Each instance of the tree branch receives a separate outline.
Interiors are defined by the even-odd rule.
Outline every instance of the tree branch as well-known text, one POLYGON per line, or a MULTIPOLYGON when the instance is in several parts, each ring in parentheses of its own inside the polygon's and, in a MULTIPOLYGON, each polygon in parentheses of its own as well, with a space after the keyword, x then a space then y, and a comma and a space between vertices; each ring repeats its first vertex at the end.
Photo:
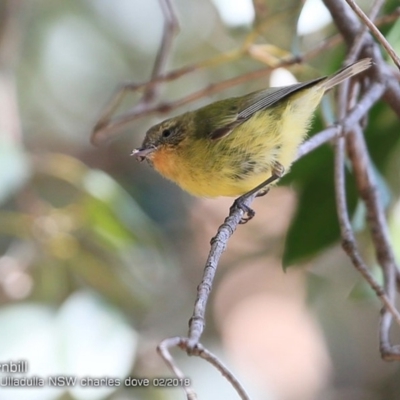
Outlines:
POLYGON ((400 70, 400 59, 397 55, 392 47, 376 26, 361 9, 355 2, 354 0, 346 0, 347 3, 360 18, 373 34, 378 41, 380 42, 394 62, 400 70))
POLYGON ((172 49, 173 40, 179 29, 179 24, 170 0, 158 0, 164 16, 164 30, 161 43, 153 68, 151 76, 151 84, 147 85, 142 100, 145 103, 149 103, 158 97, 159 82, 155 82, 155 79, 164 73, 165 68, 172 49))
MULTIPOLYGON (((396 262, 390 240, 388 228, 381 200, 377 191, 375 180, 364 138, 360 128, 357 124, 347 137, 347 146, 349 158, 351 162, 354 173, 357 189, 366 206, 367 212, 367 219, 376 253, 377 259, 383 271, 385 286, 385 292, 392 303, 395 301, 396 293, 396 276, 399 268, 396 262)), ((386 307, 383 312, 380 332, 381 338, 381 350, 383 358, 388 359, 392 359, 397 356, 392 352, 392 346, 389 345, 390 341, 389 332, 393 315, 393 313, 386 307)))
MULTIPOLYGON (((197 343, 195 348, 189 347, 189 342, 188 338, 176 337, 172 337, 163 340, 156 349, 160 355, 176 376, 181 379, 185 379, 183 374, 176 364, 169 351, 170 348, 174 347, 178 347, 190 354, 202 358, 211 364, 223 375, 236 391, 242 400, 250 400, 250 398, 243 387, 237 379, 221 361, 201 344, 197 343)), ((190 386, 182 386, 185 392, 188 400, 193 400, 197 399, 197 395, 190 386)))
MULTIPOLYGON (((355 267, 361 274, 381 300, 390 316, 394 316, 400 327, 400 314, 397 310, 393 302, 393 296, 388 295, 384 288, 380 286, 369 271, 359 252, 351 225, 346 202, 344 164, 344 159, 345 137, 340 137, 336 140, 335 151, 335 187, 337 210, 342 240, 342 247, 349 257, 355 267)), ((384 313, 380 327, 381 335, 381 341, 380 346, 383 358, 389 359, 389 354, 391 360, 396 359, 396 350, 390 345, 390 341, 387 332, 389 332, 391 323, 391 318, 384 313)))

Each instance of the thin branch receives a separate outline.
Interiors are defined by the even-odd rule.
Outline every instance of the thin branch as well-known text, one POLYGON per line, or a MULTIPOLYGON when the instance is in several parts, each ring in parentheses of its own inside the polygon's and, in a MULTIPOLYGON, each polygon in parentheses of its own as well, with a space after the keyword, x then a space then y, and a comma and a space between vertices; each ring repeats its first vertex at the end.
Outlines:
MULTIPOLYGON (((244 214, 243 209, 232 207, 228 216, 219 228, 215 237, 211 239, 211 247, 203 274, 202 280, 198 287, 196 299, 193 314, 189 323, 189 336, 188 349, 195 349, 201 337, 205 324, 205 312, 208 299, 219 261, 222 254, 225 250, 229 239, 237 228, 241 221, 244 214)), ((256 194, 244 199, 244 205, 249 207, 256 196, 256 194)))
POLYGON ((161 103, 154 105, 144 103, 140 103, 132 110, 116 117, 111 120, 109 119, 127 92, 131 90, 130 86, 125 85, 121 88, 117 90, 112 100, 101 118, 94 128, 91 138, 93 144, 99 144, 106 141, 116 130, 120 129, 127 124, 144 117, 156 113, 166 113, 208 95, 211 95, 231 87, 250 80, 259 78, 269 74, 273 70, 281 66, 285 66, 298 62, 297 58, 282 63, 278 66, 271 67, 267 67, 217 83, 211 84, 204 88, 187 96, 175 101, 166 103, 161 103))
MULTIPOLYGON (((197 343, 195 348, 190 347, 188 338, 177 337, 173 337, 162 340, 157 349, 160 355, 177 377, 181 379, 186 379, 182 372, 176 364, 170 353, 169 349, 173 347, 178 347, 185 351, 191 355, 197 356, 205 360, 211 364, 223 375, 236 391, 242 400, 250 400, 250 398, 241 384, 229 369, 212 353, 201 344, 197 343)), ((197 395, 190 386, 182 386, 185 392, 188 400, 192 400, 197 399, 197 395)))
POLYGON ((170 0, 158 0, 164 16, 164 29, 162 37, 162 41, 158 51, 151 76, 151 81, 152 83, 147 86, 141 102, 148 103, 154 100, 159 95, 159 86, 154 81, 154 79, 163 74, 170 54, 171 53, 173 41, 176 34, 179 30, 179 24, 170 0))
MULTIPOLYGON (((353 170, 358 191, 366 206, 367 212, 367 220, 370 230, 378 261, 383 271, 385 284, 385 292, 392 303, 395 301, 396 291, 396 272, 399 268, 396 262, 391 243, 383 207, 378 193, 365 142, 361 129, 356 125, 347 137, 347 145, 349 157, 353 170)), ((393 314, 387 307, 383 312, 380 332, 382 345, 381 349, 383 358, 388 358, 392 359, 394 357, 392 349, 388 344, 390 340, 389 335, 389 330, 393 314)))
POLYGON ((374 21, 375 26, 376 24, 376 19, 380 11, 384 5, 386 0, 375 0, 369 12, 369 14, 368 16, 371 21, 374 21))
POLYGON ((385 49, 396 65, 400 70, 400 59, 397 55, 393 48, 382 34, 377 28, 376 26, 361 9, 355 2, 354 0, 346 0, 347 3, 359 17, 369 29, 375 37, 382 45, 385 49))
MULTIPOLYGON (((335 149, 335 187, 337 211, 341 233, 342 241, 342 246, 355 267, 361 274, 388 310, 394 317, 400 327, 400 315, 392 301, 386 293, 383 287, 380 286, 368 269, 360 254, 351 225, 347 206, 345 190, 344 155, 345 137, 339 137, 336 142, 335 149)), ((388 344, 388 338, 384 337, 385 348, 390 347, 388 344)))
MULTIPOLYGON (((151 108, 150 104, 159 96, 160 83, 163 81, 157 78, 163 74, 170 54, 172 49, 173 40, 177 31, 179 30, 179 25, 170 0, 158 0, 164 16, 164 28, 161 42, 153 68, 150 81, 144 86, 144 93, 139 103, 135 108, 136 112, 144 111, 151 108)), ((110 130, 105 129, 109 126, 113 114, 120 104, 125 95, 129 91, 136 90, 143 85, 122 85, 114 94, 95 126, 91 137, 91 141, 94 145, 98 145, 104 142, 108 139, 110 130)))
MULTIPOLYGON (((384 83, 387 87, 383 99, 393 110, 400 118, 400 88, 398 84, 398 78, 395 77, 391 69, 383 59, 380 50, 369 34, 365 40, 363 49, 361 55, 364 57, 372 57, 376 66, 371 72, 375 72, 374 80, 384 83)), ((344 40, 348 47, 351 47, 355 41, 359 33, 362 29, 362 25, 350 8, 344 0, 322 0, 330 12, 336 26, 342 35, 344 40)), ((395 14, 397 15, 397 8, 395 14)))
MULTIPOLYGON (((364 277, 372 288, 381 299, 384 305, 380 326, 380 346, 382 357, 386 359, 400 359, 396 349, 390 343, 390 330, 393 317, 400 326, 400 315, 394 305, 396 293, 396 280, 398 268, 394 263, 394 255, 389 241, 384 214, 380 213, 380 218, 375 218, 377 222, 375 226, 370 224, 374 244, 378 254, 378 259, 384 272, 385 289, 380 287, 369 272, 359 253, 348 215, 346 200, 344 168, 344 154, 345 140, 342 136, 336 140, 335 177, 335 188, 339 221, 342 239, 342 245, 355 267, 364 277), (379 249, 384 249, 386 255, 380 258, 379 249), (382 232, 377 236, 377 231, 382 232)), ((372 213, 375 217, 378 212, 372 212, 373 209, 382 209, 378 197, 375 201, 375 208, 370 203, 376 197, 375 183, 367 150, 359 123, 356 123, 346 136, 347 146, 355 177, 358 190, 366 205, 368 215, 372 213), (370 202, 365 200, 368 191, 370 202)), ((339 89, 338 103, 339 115, 343 119, 349 105, 354 105, 356 100, 355 89, 350 96, 350 81, 346 81, 339 89)), ((349 52, 348 61, 352 61, 351 56, 356 57, 363 46, 362 42, 368 39, 364 32, 361 31, 349 52)), ((372 8, 371 15, 373 18, 378 11, 381 0, 377 0, 372 8)))
POLYGON ((347 4, 342 0, 322 0, 330 12, 331 15, 337 28, 342 35, 343 39, 349 48, 354 42, 356 37, 361 29, 361 24, 354 14, 347 6, 347 4))
MULTIPOLYGON (((400 117, 400 88, 397 81, 393 80, 393 74, 389 74, 388 67, 384 62, 376 46, 374 45, 371 51, 371 56, 379 66, 372 71, 375 76, 376 81, 382 82, 387 86, 383 98, 400 117)), ((371 38, 368 32, 368 28, 364 25, 361 32, 358 34, 353 43, 346 58, 346 64, 349 64, 355 61, 359 56, 362 49, 370 47, 371 43, 371 38)), ((369 18, 374 21, 384 3, 384 0, 375 0, 374 4, 373 4, 369 13, 369 18)), ((395 11, 396 19, 400 11, 400 7, 395 11)), ((339 104, 345 104, 345 102, 343 103, 339 102, 339 104)), ((400 80, 400 72, 399 77, 397 80, 400 80)))
MULTIPOLYGON (((355 39, 349 52, 346 58, 346 63, 351 63, 355 61, 366 42, 368 29, 365 24, 362 29, 358 34, 357 38, 355 39)), ((375 20, 377 16, 385 1, 386 0, 375 0, 370 10, 369 15, 369 20, 375 20)))
MULTIPOLYGON (((184 374, 176 364, 173 357, 171 355, 169 349, 173 347, 178 347, 184 339, 177 337, 173 337, 165 339, 158 345, 157 350, 159 354, 164 361, 169 367, 176 376, 180 379, 185 380, 186 378, 184 374)), ((182 388, 186 394, 187 400, 196 400, 197 396, 191 385, 183 385, 182 388)))
POLYGON ((221 361, 212 353, 205 348, 200 344, 197 347, 198 354, 196 354, 214 366, 231 384, 238 394, 242 400, 250 400, 250 398, 243 387, 237 379, 221 361))

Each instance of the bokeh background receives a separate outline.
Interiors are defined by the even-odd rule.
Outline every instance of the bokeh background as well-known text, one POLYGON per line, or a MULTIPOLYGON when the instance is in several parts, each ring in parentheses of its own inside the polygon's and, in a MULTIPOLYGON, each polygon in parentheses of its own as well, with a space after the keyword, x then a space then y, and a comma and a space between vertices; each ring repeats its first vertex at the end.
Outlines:
MULTIPOLYGON (((224 97, 242 94, 273 84, 283 84, 334 72, 343 60, 345 49, 339 41, 303 64, 237 85, 167 113, 140 119, 122 129, 112 142, 97 149, 89 143, 91 131, 114 90, 122 83, 148 81, 162 36, 163 16, 157 0, 35 0, 27 1, 3 0, 0 9, 0 361, 27 360, 30 368, 26 375, 46 378, 53 376, 124 378, 129 376, 150 378, 171 374, 156 353, 156 345, 167 336, 184 335, 212 237, 227 213, 233 199, 194 199, 156 174, 146 163, 138 164, 128 153, 141 142, 148 127, 162 119, 224 97)), ((328 144, 298 162, 280 186, 253 204, 258 216, 234 233, 219 268, 208 309, 204 344, 217 354, 235 373, 255 399, 303 400, 320 399, 398 399, 400 395, 399 364, 381 361, 378 346, 379 303, 340 249, 333 188, 333 153, 328 144), (282 258, 289 267, 283 272, 282 258)), ((280 55, 305 53, 336 33, 320 1, 286 1, 240 0, 172 0, 181 27, 168 60, 168 71, 222 56, 222 60, 162 86, 161 101, 173 101, 215 83, 272 65, 280 55), (259 21, 264 21, 263 29, 251 38, 252 48, 228 60, 227 54, 241 48, 259 21)), ((400 259, 400 162, 399 121, 387 105, 381 102, 371 111, 366 135, 386 209, 396 254, 400 259)), ((0 400, 180 399, 185 397, 176 389, 114 387, 53 387, 46 383, 43 388, 23 389, 0 387, 0 400)), ((219 373, 199 359, 174 351, 178 363, 191 379, 201 399, 234 399, 236 395, 219 373)), ((364 223, 365 211, 359 201, 349 172, 348 198, 363 253, 378 281, 381 277, 364 223)), ((394 47, 400 51, 400 21, 394 21, 380 27, 394 47)), ((120 113, 134 106, 141 96, 132 93, 122 104, 120 113)), ((325 117, 334 114, 334 96, 324 102, 325 117)), ((398 6, 397 0, 388 0, 382 12, 389 14, 398 6)), ((313 133, 324 127, 320 111, 313 126, 313 133)), ((399 332, 393 329, 393 340, 398 343, 399 332)))

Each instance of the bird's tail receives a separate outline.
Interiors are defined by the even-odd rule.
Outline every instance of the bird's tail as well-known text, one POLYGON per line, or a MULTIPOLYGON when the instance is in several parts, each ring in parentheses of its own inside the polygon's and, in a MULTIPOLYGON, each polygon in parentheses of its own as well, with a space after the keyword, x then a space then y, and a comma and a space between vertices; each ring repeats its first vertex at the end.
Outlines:
POLYGON ((326 91, 339 84, 345 80, 369 68, 373 63, 371 58, 364 58, 350 65, 345 67, 333 75, 329 77, 325 80, 321 82, 321 86, 323 86, 326 91))

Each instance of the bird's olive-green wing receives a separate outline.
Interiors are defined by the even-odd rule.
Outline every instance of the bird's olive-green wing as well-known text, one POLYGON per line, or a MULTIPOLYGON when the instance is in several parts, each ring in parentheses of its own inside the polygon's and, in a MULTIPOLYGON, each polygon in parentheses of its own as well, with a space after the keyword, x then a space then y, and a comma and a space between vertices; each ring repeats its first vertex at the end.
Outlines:
POLYGON ((232 107, 226 116, 224 124, 221 120, 218 126, 210 132, 210 138, 214 140, 223 138, 232 132, 234 128, 246 121, 257 112, 272 106, 281 100, 294 93, 297 91, 313 85, 325 79, 325 77, 321 77, 321 78, 284 87, 270 88, 249 94, 237 99, 235 103, 236 108, 232 107))

